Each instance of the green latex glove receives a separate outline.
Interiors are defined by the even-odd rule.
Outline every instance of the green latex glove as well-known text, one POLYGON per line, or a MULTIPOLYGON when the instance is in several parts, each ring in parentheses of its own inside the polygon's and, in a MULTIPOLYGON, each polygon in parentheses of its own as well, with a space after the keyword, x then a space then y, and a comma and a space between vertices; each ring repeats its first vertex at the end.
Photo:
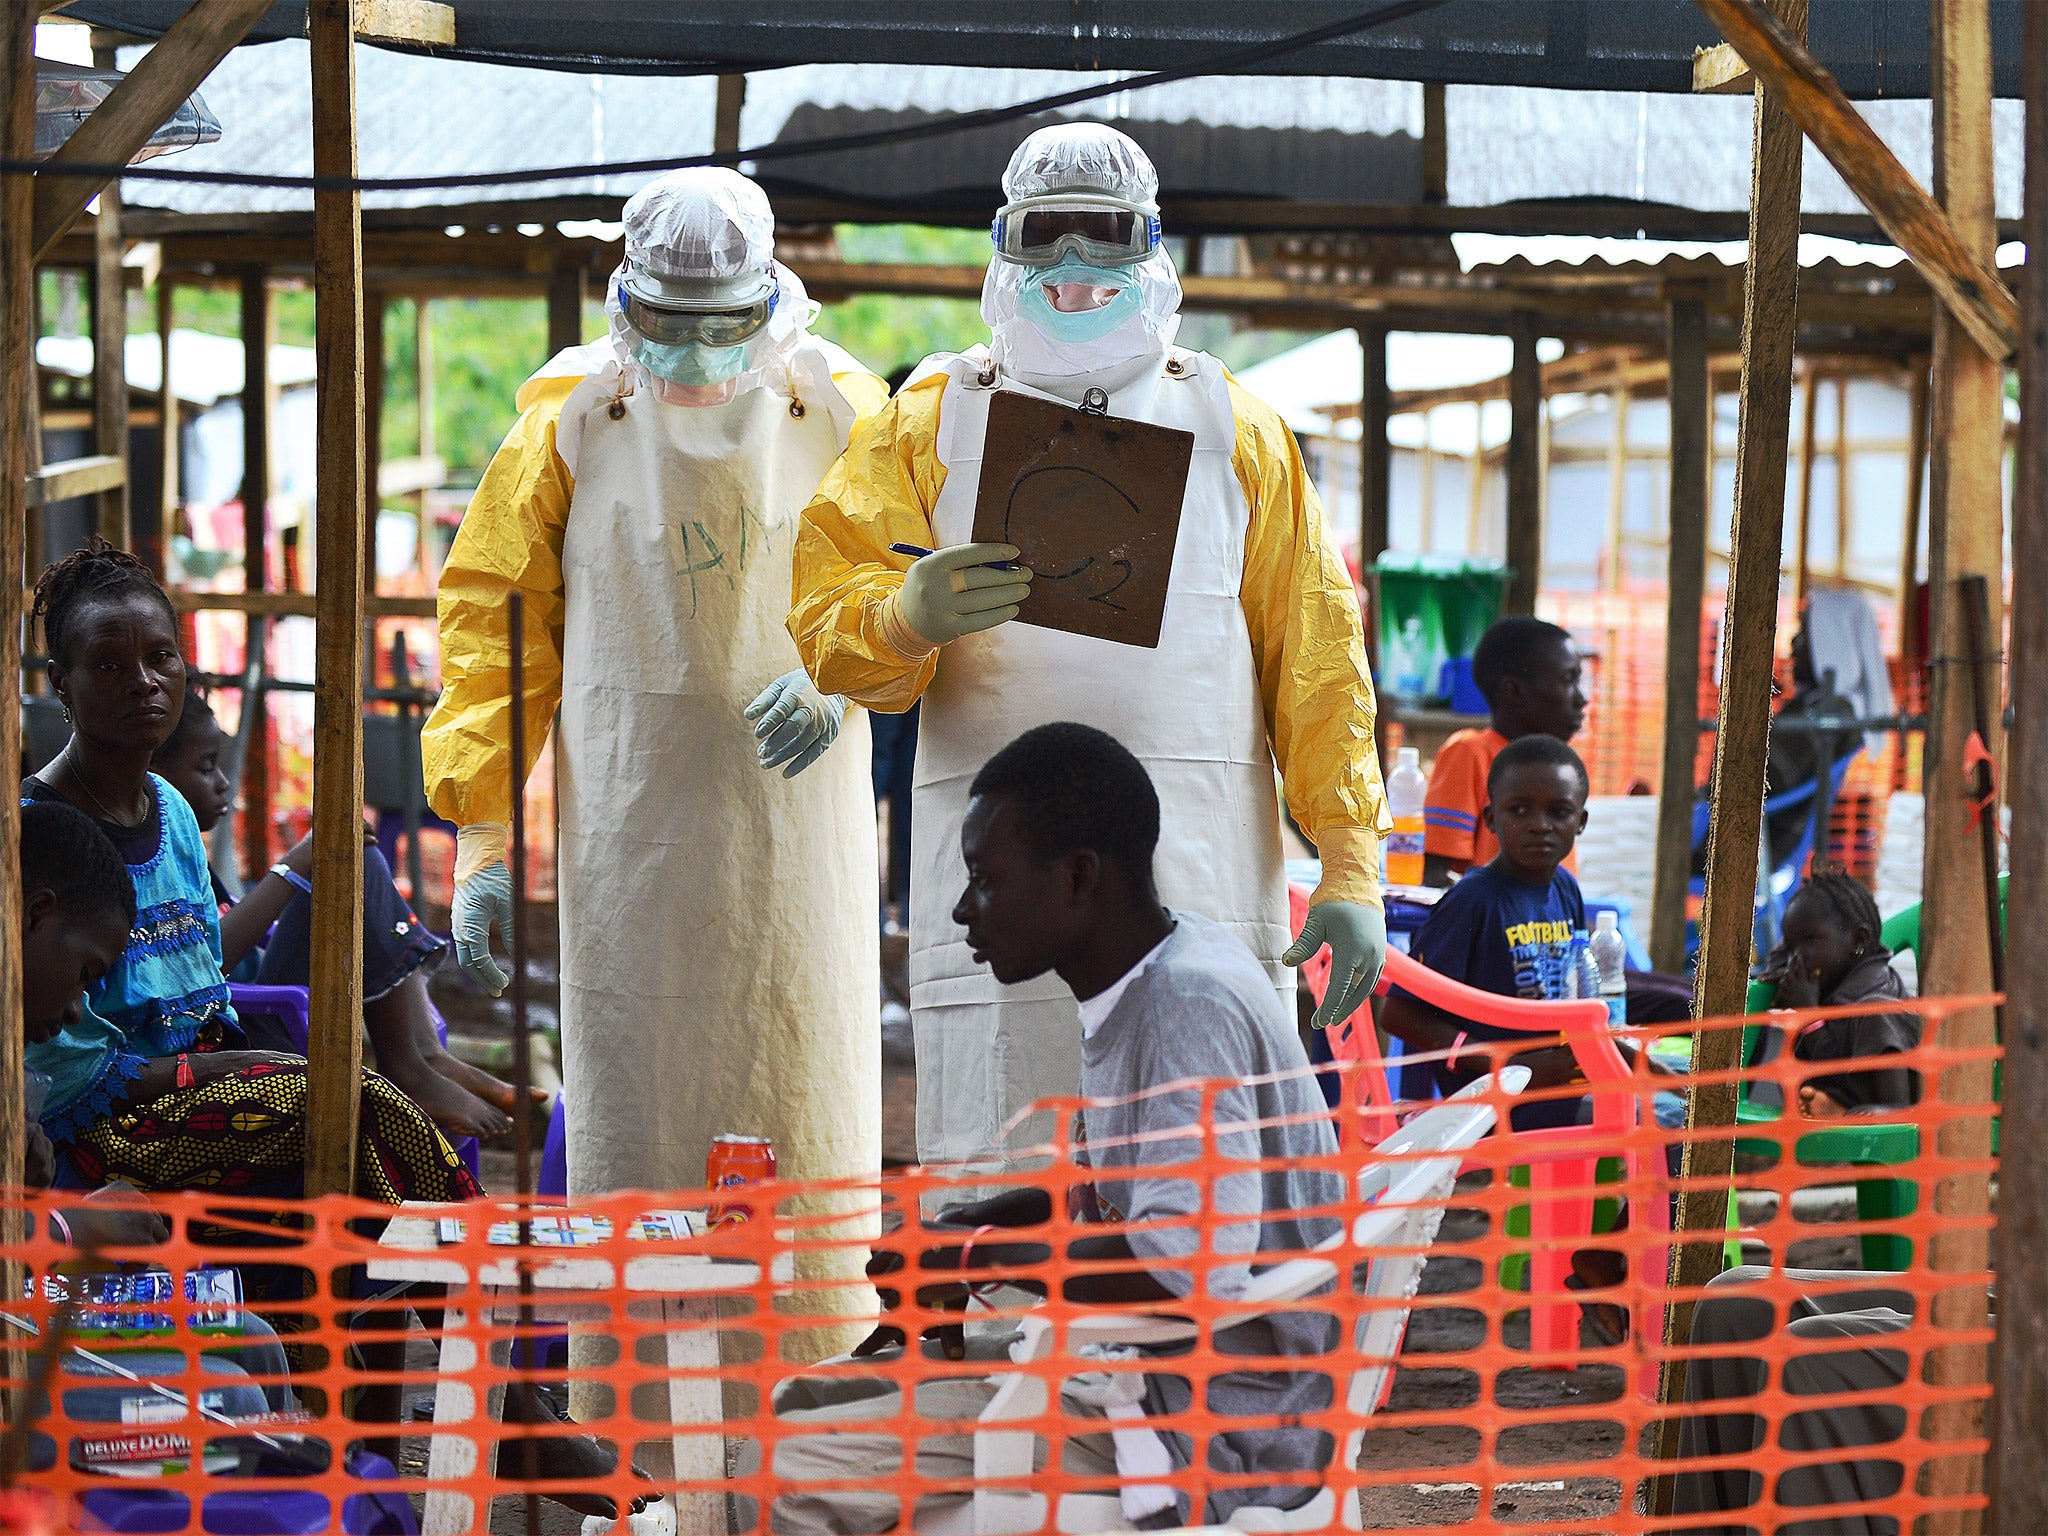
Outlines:
POLYGON ((1387 944, 1384 914, 1379 908, 1358 902, 1331 900, 1311 906, 1301 933, 1281 958, 1283 965, 1300 966, 1312 958, 1326 943, 1332 951, 1332 970, 1323 1003, 1311 1020, 1316 1029, 1326 1029, 1347 1019, 1371 994, 1383 966, 1387 944))
POLYGON ((1001 570, 988 568, 991 563, 1016 561, 1020 551, 1013 545, 993 543, 969 543, 941 549, 915 560, 905 575, 901 590, 890 599, 903 621, 931 647, 944 645, 965 635, 994 627, 1015 617, 1034 573, 1027 568, 1001 570))
POLYGON ((513 890, 510 871, 503 862, 493 862, 455 885, 451 915, 458 964, 493 998, 503 993, 511 978, 496 962, 490 949, 490 932, 493 922, 509 945, 513 922, 513 890))
POLYGON ((750 703, 743 717, 754 724, 759 765, 766 770, 787 764, 782 775, 791 779, 818 759, 839 735, 846 707, 843 697, 821 695, 801 668, 776 679, 750 703))

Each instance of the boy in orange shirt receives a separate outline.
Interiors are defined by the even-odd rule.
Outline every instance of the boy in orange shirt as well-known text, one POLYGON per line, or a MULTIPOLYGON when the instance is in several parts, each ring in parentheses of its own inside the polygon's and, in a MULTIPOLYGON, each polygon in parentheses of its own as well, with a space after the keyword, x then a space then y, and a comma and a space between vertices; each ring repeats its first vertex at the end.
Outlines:
MULTIPOLYGON (((1496 622, 1482 636, 1472 658, 1473 681, 1488 701, 1491 717, 1488 729, 1458 731, 1438 749, 1425 798, 1425 883, 1444 887, 1468 868, 1490 864, 1500 849, 1482 814, 1487 801, 1487 781, 1495 755, 1512 740, 1541 733, 1568 743, 1582 725, 1588 702, 1582 686, 1582 661, 1567 631, 1531 616, 1512 616, 1496 622)), ((1563 867, 1575 873, 1575 862, 1568 856, 1563 867)))
MULTIPOLYGON (((1587 706, 1581 658, 1569 634, 1558 626, 1531 616, 1511 616, 1495 622, 1482 636, 1471 659, 1474 682, 1489 702, 1489 728, 1457 732, 1442 745, 1434 761, 1425 798, 1425 884, 1448 886, 1469 868, 1483 868, 1498 856, 1499 844, 1483 813, 1488 802, 1487 781, 1496 755, 1513 740, 1540 734, 1568 743, 1583 723, 1587 706)), ((1685 978, 1659 972, 1628 972, 1628 1017, 1631 1024, 1679 1022, 1691 1016, 1691 988, 1685 978)), ((1576 876, 1575 857, 1567 851, 1560 867, 1576 876)))

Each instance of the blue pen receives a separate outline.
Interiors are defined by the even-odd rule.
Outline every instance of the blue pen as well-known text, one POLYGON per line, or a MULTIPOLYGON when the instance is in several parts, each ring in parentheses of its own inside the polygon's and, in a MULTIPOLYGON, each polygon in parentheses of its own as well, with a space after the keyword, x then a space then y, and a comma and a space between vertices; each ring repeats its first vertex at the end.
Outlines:
MULTIPOLYGON (((894 542, 889 546, 892 552, 916 558, 921 558, 933 554, 933 550, 905 542, 894 542)), ((984 563, 981 568, 1003 571, 1012 571, 1020 569, 1020 562, 1013 561, 984 563)))

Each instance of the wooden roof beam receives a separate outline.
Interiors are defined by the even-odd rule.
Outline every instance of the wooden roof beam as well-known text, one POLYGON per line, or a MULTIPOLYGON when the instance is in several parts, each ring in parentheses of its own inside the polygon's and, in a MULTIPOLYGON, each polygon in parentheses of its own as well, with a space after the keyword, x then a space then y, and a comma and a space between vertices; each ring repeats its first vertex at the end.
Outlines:
POLYGON ((118 455, 92 455, 50 463, 28 475, 26 482, 27 506, 34 508, 123 486, 126 482, 126 460, 118 455))
POLYGON ((353 0, 353 27, 358 42, 394 43, 418 46, 452 46, 455 41, 455 13, 451 5, 430 0, 353 0))
POLYGON ((58 150, 35 181, 32 243, 36 260, 41 261, 107 182, 104 177, 48 174, 48 169, 67 165, 126 164, 269 8, 269 0, 196 0, 58 150))
POLYGON ((1910 258, 1943 303, 1987 356, 2002 360, 2017 348, 2019 307, 1989 260, 1974 253, 1961 239, 1951 219, 1911 175, 1805 46, 1758 0, 1694 0, 1868 208, 1888 237, 1910 258))
POLYGON ((1748 65, 1730 45, 1724 43, 1705 48, 1696 49, 1693 62, 1692 89, 1695 94, 1746 95, 1753 91, 1754 77, 1748 65))

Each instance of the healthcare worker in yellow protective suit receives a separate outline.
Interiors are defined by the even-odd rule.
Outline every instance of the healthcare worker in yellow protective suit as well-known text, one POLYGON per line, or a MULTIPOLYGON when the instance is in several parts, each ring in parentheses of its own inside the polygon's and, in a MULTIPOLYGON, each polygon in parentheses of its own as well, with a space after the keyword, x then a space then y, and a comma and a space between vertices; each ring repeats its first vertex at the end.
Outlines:
POLYGON ((1152 163, 1130 138, 1106 126, 1074 122, 1033 132, 1011 158, 982 303, 993 346, 930 359, 854 442, 802 517, 790 629, 817 686, 886 712, 923 700, 914 792, 910 982, 918 1067, 918 1145, 925 1160, 977 1159, 998 1144, 1008 1119, 1039 1096, 1075 1092, 1082 1039, 1075 997, 1053 977, 1006 988, 975 962, 950 911, 964 884, 959 830, 971 780, 986 758, 1030 726, 1067 718, 1109 730, 1146 764, 1162 800, 1158 877, 1162 900, 1229 925, 1264 962, 1292 1017, 1295 966, 1329 942, 1335 967, 1319 1024, 1345 1018, 1375 983, 1386 943, 1379 893, 1379 840, 1390 828, 1373 740, 1375 710, 1353 590, 1294 441, 1276 413, 1243 391, 1213 357, 1174 348, 1181 288, 1160 234, 1152 163), (970 543, 990 395, 1003 388, 1080 403, 1088 389, 1106 392, 1109 414, 1192 432, 1194 446, 1159 647, 1149 650, 1012 622, 1032 574, 986 568, 1019 552, 1013 546, 970 543), (1295 818, 1319 846, 1323 872, 1303 934, 1290 948, 1274 762, 1295 818), (899 542, 937 551, 913 560, 890 551, 899 542))
MULTIPOLYGON (((457 536, 438 589, 444 689, 422 739, 430 803, 459 828, 453 921, 461 963, 494 995, 506 981, 489 948, 489 925, 508 923, 511 888, 503 858, 514 765, 509 760, 506 594, 525 593, 526 743, 537 756, 557 707, 562 1021, 569 1193, 702 1189, 711 1137, 724 1131, 773 1137, 784 1179, 865 1178, 878 1172, 880 1151, 876 840, 865 716, 810 685, 785 629, 796 519, 857 422, 887 398, 881 380, 807 328, 816 311, 795 275, 773 260, 773 214, 762 191, 730 169, 686 169, 655 180, 624 205, 625 257, 609 288, 610 339, 561 353, 520 390, 521 414, 481 481, 457 536)), ((874 1310, 861 1250, 848 1250, 805 1276, 843 1279, 799 1304, 852 1319, 874 1310)), ((807 1357, 837 1353, 866 1332, 850 1320, 790 1344, 807 1357)))

